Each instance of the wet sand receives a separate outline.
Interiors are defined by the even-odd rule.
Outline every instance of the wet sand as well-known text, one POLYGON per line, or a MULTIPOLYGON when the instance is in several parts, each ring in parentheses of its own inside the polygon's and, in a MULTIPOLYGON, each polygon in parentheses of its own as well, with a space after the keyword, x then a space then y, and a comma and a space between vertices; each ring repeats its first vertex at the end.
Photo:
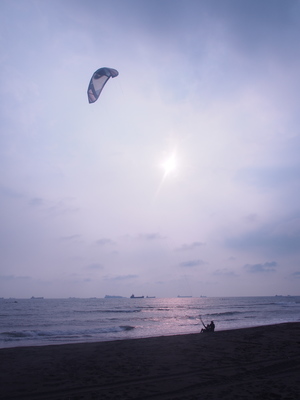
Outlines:
POLYGON ((296 400, 300 399, 300 323, 287 323, 277 325, 201 334, 193 334, 142 339, 92 343, 34 347, 23 347, 0 349, 0 378, 1 385, 0 398, 4 400, 17 399, 41 400, 50 399, 60 400, 101 399, 119 400, 138 399, 172 400, 181 399, 191 400, 258 399, 277 399, 296 400))

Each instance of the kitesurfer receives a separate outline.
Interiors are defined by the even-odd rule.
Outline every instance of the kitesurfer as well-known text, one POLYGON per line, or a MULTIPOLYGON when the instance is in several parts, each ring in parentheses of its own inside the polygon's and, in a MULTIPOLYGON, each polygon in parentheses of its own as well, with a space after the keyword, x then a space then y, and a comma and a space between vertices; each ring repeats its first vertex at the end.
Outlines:
POLYGON ((214 321, 211 321, 211 323, 206 325, 203 322, 201 318, 200 316, 200 318, 202 323, 204 327, 204 328, 201 329, 201 333, 206 332, 214 332, 215 328, 215 326, 214 321))

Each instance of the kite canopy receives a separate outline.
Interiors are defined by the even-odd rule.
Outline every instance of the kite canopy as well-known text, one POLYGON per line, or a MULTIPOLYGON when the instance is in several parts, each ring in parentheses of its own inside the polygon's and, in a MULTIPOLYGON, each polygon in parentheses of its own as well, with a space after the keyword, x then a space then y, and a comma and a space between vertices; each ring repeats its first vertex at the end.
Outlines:
POLYGON ((93 103, 97 100, 100 95, 102 90, 106 83, 111 77, 113 78, 117 76, 119 74, 117 70, 111 68, 103 67, 94 72, 89 84, 88 91, 87 91, 89 103, 93 103))

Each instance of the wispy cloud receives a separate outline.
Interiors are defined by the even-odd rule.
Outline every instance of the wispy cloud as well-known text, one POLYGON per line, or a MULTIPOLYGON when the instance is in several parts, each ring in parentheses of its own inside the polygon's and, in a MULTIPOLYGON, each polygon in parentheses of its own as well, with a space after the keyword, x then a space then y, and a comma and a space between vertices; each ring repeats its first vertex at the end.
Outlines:
POLYGON ((86 266, 87 269, 92 270, 103 270, 104 268, 105 267, 101 264, 97 263, 92 263, 94 264, 90 264, 86 266))
POLYGON ((252 185, 257 187, 264 191, 268 188, 274 188, 278 187, 282 189, 286 186, 299 182, 300 170, 300 165, 295 165, 289 166, 283 165, 281 166, 274 166, 262 167, 258 168, 254 166, 250 168, 245 168, 237 172, 237 179, 245 184, 252 185))
POLYGON ((73 234, 75 235, 64 236, 60 238, 61 241, 66 242, 76 241, 81 240, 81 235, 77 234, 73 234))
POLYGON ((198 249, 206 244, 202 242, 194 242, 190 244, 184 244, 179 247, 174 250, 176 251, 188 251, 198 249))
POLYGON ((226 239, 226 245, 231 248, 247 251, 259 251, 268 255, 284 255, 300 253, 300 223, 299 212, 294 213, 266 224, 258 226, 257 228, 248 232, 240 234, 238 237, 233 237, 229 239, 226 239))
POLYGON ((112 276, 108 276, 104 277, 105 280, 114 281, 122 281, 133 280, 138 278, 138 275, 130 274, 126 275, 122 275, 112 276))
POLYGON ((291 275, 293 278, 300 279, 300 271, 298 271, 291 274, 291 275))
POLYGON ((229 270, 225 268, 221 269, 218 269, 213 272, 213 275, 219 276, 230 277, 238 277, 238 275, 235 271, 229 270))
POLYGON ((4 186, 0 184, 0 196, 4 196, 3 197, 16 199, 24 197, 24 195, 20 192, 6 186, 4 186))
POLYGON ((140 235, 139 233, 138 239, 144 240, 147 241, 151 241, 165 239, 158 233, 141 233, 140 235))
POLYGON ((32 279, 31 277, 27 276, 23 276, 7 275, 0 275, 0 280, 6 281, 23 280, 28 280, 32 279))
POLYGON ((100 238, 102 239, 98 239, 96 242, 97 245, 99 246, 114 245, 115 245, 115 242, 112 240, 108 238, 100 238))
POLYGON ((29 204, 30 206, 37 207, 42 206, 44 204, 44 200, 41 198, 38 197, 30 199, 29 204))
POLYGON ((196 260, 191 260, 183 262, 182 262, 178 265, 181 267, 185 267, 183 268, 187 267, 189 268, 190 267, 195 267, 202 266, 206 264, 203 260, 198 259, 196 260))
POLYGON ((277 268, 277 263, 274 261, 270 262, 267 262, 263 264, 246 264, 244 267, 248 272, 253 273, 276 272, 277 268))

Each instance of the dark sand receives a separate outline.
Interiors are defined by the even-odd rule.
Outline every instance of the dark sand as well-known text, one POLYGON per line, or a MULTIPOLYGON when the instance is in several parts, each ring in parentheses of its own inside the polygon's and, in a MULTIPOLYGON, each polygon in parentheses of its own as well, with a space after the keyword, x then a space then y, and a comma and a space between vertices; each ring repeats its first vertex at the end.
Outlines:
POLYGON ((277 325, 202 334, 195 334, 106 342, 36 347, 9 348, 0 350, 0 375, 1 381, 0 398, 5 400, 14 399, 73 399, 116 399, 120 400, 135 399, 186 399, 209 400, 240 399, 287 399, 300 399, 300 323, 288 323, 277 325))

